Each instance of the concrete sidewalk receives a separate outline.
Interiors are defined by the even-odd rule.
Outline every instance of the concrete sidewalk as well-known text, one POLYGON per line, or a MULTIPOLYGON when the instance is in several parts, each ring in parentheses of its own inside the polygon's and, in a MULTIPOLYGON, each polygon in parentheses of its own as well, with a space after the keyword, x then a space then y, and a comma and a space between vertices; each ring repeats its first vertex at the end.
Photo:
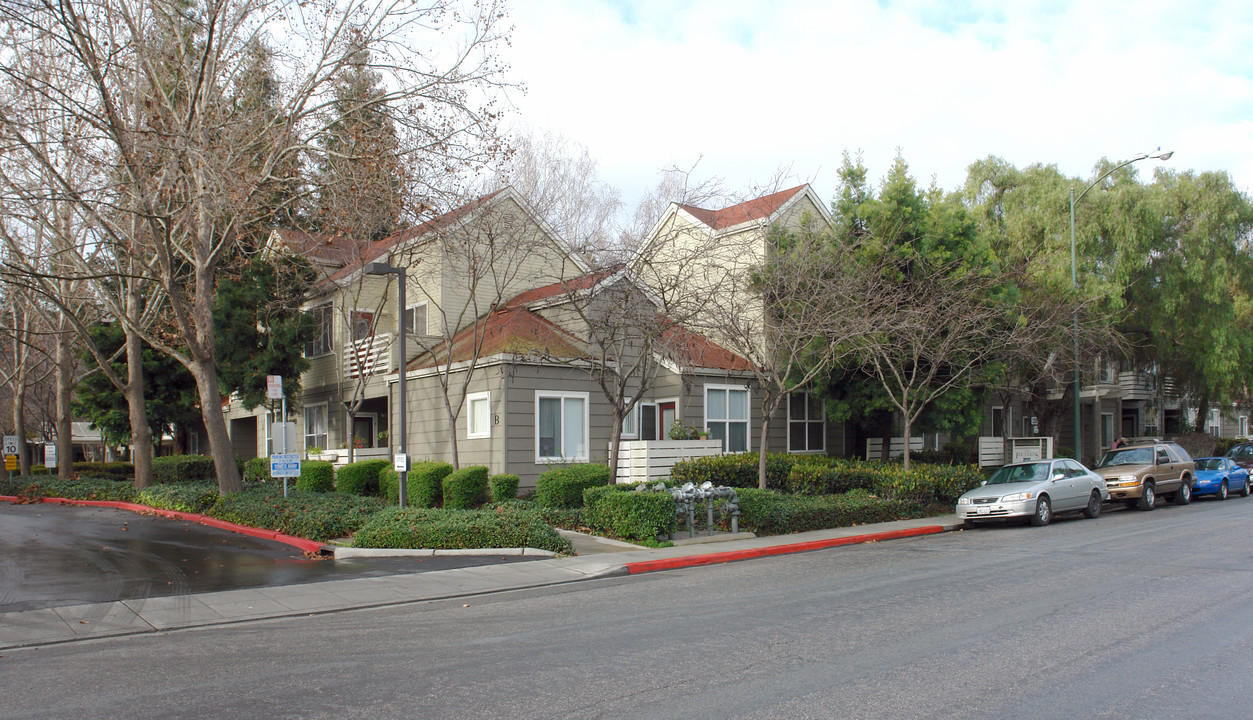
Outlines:
POLYGON ((651 549, 588 536, 575 537, 574 544, 579 555, 525 562, 376 577, 339 580, 31 610, 0 614, 0 649, 42 645, 92 638, 154 632, 269 618, 304 615, 469 596, 554 585, 618 575, 695 566, 949 531, 962 527, 955 515, 776 536, 743 538, 651 549))

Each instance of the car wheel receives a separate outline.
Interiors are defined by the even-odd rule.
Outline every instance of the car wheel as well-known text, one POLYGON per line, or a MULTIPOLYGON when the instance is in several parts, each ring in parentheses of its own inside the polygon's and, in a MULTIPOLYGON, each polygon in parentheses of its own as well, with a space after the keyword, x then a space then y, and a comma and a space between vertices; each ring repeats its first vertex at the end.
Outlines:
POLYGON ((974 529, 979 525, 974 520, 966 519, 963 522, 963 528, 967 530, 974 529))
POLYGON ((1188 479, 1184 478, 1181 482, 1181 486, 1174 494, 1172 499, 1174 504, 1178 506, 1187 505, 1191 499, 1192 490, 1188 479))
POLYGON ((1089 501, 1083 512, 1084 518, 1093 519, 1100 515, 1102 508, 1102 502, 1099 492, 1094 490, 1091 494, 1089 501))
POLYGON ((1250 484, 1248 479, 1246 479, 1243 484, 1238 494, 1242 497, 1248 497, 1250 494, 1250 484))
POLYGON ((1214 497, 1219 501, 1222 501, 1227 499, 1229 491, 1227 480, 1224 479, 1221 483, 1214 497))
POLYGON ((1030 524, 1034 526, 1045 526, 1049 524, 1052 518, 1051 505, 1048 496, 1042 496, 1038 499, 1035 511, 1030 520, 1030 524))
POLYGON ((1143 493, 1136 505, 1137 508, 1144 511, 1149 511, 1153 510, 1156 504, 1156 497, 1154 484, 1151 480, 1144 484, 1143 493))

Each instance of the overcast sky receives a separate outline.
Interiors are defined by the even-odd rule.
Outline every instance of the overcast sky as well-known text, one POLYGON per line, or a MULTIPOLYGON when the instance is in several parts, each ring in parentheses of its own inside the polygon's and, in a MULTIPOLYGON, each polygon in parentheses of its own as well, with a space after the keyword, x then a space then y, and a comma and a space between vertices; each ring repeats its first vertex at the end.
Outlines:
MULTIPOLYGON (((797 183, 811 181, 822 198, 832 198, 843 151, 862 152, 873 181, 882 178, 899 148, 918 182, 955 190, 963 181, 968 164, 994 154, 1020 167, 1033 163, 1056 164, 1063 173, 1088 177, 1101 156, 1117 161, 1160 147, 1175 150, 1171 168, 1227 171, 1246 193, 1253 182, 1253 2, 992 1, 988 2, 750 0, 514 0, 510 16, 516 26, 509 54, 513 78, 526 84, 527 94, 514 96, 517 118, 586 146, 599 162, 601 176, 631 200, 656 183, 658 168, 698 164, 697 177, 719 176, 734 190, 765 183, 783 166, 797 183)), ((1149 177, 1156 160, 1137 163, 1142 177, 1149 177)))

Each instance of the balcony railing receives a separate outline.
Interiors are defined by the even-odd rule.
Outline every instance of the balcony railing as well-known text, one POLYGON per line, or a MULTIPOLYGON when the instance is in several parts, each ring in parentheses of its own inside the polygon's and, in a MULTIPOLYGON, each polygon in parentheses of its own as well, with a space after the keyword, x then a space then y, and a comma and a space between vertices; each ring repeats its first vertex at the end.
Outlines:
POLYGON ((345 348, 345 373, 352 378, 386 372, 390 369, 390 358, 389 349, 391 342, 391 334, 375 334, 373 337, 357 341, 350 342, 345 348))

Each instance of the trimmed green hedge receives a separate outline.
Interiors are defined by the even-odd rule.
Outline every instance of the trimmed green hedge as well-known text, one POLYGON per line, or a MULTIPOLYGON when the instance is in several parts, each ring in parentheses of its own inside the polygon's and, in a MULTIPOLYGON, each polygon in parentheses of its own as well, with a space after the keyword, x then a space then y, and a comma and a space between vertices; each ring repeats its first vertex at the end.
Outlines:
POLYGON ((737 491, 741 513, 739 523, 741 528, 762 535, 782 534, 889 521, 924 516, 924 507, 917 503, 904 500, 876 498, 862 489, 839 495, 804 496, 786 494, 768 490, 746 488, 737 491))
POLYGON ((135 502, 155 508, 202 514, 209 510, 218 500, 218 488, 216 483, 183 483, 152 486, 136 491, 135 502))
POLYGON ((370 496, 380 496, 380 475, 384 468, 392 466, 392 462, 387 459, 369 459, 356 462, 340 467, 336 473, 335 486, 338 491, 357 495, 370 496))
POLYGON ((607 465, 590 463, 581 463, 562 466, 551 469, 539 475, 533 500, 540 506, 573 508, 582 506, 584 489, 610 484, 610 472, 607 465))
POLYGON ((453 472, 453 467, 450 463, 439 461, 424 461, 412 464, 408 475, 407 492, 407 502, 409 506, 417 508, 431 508, 438 507, 442 501, 442 482, 444 478, 453 472))
POLYGON ((31 498, 50 497, 84 500, 101 500, 131 502, 135 501, 136 492, 131 482, 99 478, 84 477, 70 480, 63 480, 51 475, 28 477, 15 477, 12 481, 4 480, 0 485, 0 494, 31 498))
POLYGON ((267 457, 258 457, 243 461, 243 466, 242 475, 244 483, 257 482, 267 482, 271 480, 270 471, 270 459, 267 457))
POLYGON ((442 478, 443 507, 449 509, 458 509, 467 510, 476 508, 488 502, 488 483, 489 469, 484 466, 471 466, 456 470, 442 478))
POLYGON ((354 547, 363 547, 456 549, 467 548, 504 548, 527 547, 565 553, 571 552, 570 543, 533 513, 526 512, 519 506, 500 506, 494 509, 476 510, 449 510, 426 508, 387 508, 368 520, 353 536, 354 547))
POLYGON ((72 466, 73 471, 83 477, 102 478, 112 480, 133 482, 135 473, 133 464, 128 462, 115 461, 113 462, 75 462, 72 466))
POLYGON ((299 491, 328 493, 334 490, 335 471, 333 463, 329 461, 314 461, 306 460, 301 462, 301 475, 296 479, 295 488, 299 491))
POLYGON ((617 484, 589 488, 584 491, 584 508, 583 519, 587 526, 598 532, 625 540, 650 540, 667 539, 676 529, 676 507, 674 499, 668 492, 648 491, 635 492, 617 484))
POLYGON ((368 519, 385 507, 380 499, 337 493, 323 493, 289 490, 288 498, 284 498, 281 485, 272 483, 252 487, 217 499, 214 505, 205 513, 217 518, 254 527, 269 529, 318 541, 325 541, 351 535, 368 519))
POLYGON ((501 503, 516 500, 518 496, 518 489, 520 482, 520 477, 515 474, 506 473, 493 476, 489 479, 490 493, 493 502, 501 503))
MULTIPOLYGON (((697 486, 709 480, 713 485, 740 488, 757 488, 759 455, 755 452, 695 458, 675 463, 671 471, 671 479, 680 484, 691 482, 697 486)), ((782 454, 768 454, 766 467, 767 487, 773 489, 784 489, 787 478, 798 458, 806 458, 805 463, 818 462, 808 456, 794 456, 782 454)))
POLYGON ((155 458, 153 462, 153 481, 158 484, 186 482, 197 482, 208 481, 217 482, 217 474, 212 457, 201 455, 176 455, 155 458))

